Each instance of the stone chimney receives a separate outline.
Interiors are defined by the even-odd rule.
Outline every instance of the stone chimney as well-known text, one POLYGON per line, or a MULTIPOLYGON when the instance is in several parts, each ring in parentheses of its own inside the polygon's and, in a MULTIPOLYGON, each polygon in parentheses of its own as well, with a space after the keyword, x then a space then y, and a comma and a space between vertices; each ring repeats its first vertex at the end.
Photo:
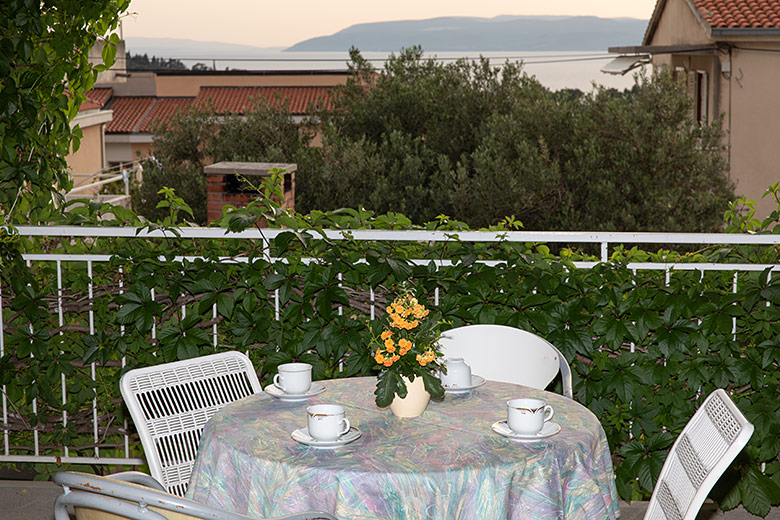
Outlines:
POLYGON ((295 191, 295 173, 297 169, 297 164, 287 163, 228 162, 227 162, 221 162, 204 167, 204 172, 207 178, 207 221, 211 222, 221 217, 223 206, 229 204, 236 207, 245 206, 259 194, 249 184, 259 187, 264 177, 270 176, 270 170, 275 168, 285 170, 283 177, 283 194, 282 207, 289 209, 294 209, 295 191))

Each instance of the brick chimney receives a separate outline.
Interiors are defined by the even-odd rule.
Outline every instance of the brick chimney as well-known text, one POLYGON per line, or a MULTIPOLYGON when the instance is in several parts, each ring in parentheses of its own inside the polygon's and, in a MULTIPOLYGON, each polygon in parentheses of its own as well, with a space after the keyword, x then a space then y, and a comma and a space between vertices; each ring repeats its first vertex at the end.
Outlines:
POLYGON ((259 187, 264 177, 270 176, 269 171, 275 168, 286 170, 283 177, 283 196, 282 207, 294 210, 295 188, 295 173, 298 164, 288 163, 228 162, 220 162, 204 167, 204 172, 207 177, 207 219, 209 223, 222 216, 222 209, 227 203, 236 207, 246 206, 258 193, 242 180, 242 176, 254 185, 259 187))

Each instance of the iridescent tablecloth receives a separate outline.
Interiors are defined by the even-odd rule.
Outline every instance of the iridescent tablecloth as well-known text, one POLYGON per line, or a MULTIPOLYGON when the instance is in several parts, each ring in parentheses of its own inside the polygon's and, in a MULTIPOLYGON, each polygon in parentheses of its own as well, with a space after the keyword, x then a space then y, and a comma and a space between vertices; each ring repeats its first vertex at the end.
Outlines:
POLYGON ((206 425, 187 496, 201 502, 260 518, 311 510, 326 510, 343 520, 382 519, 398 520, 407 519, 613 519, 619 516, 609 448, 601 424, 587 408, 560 395, 509 384, 489 382, 466 396, 446 396, 442 402, 431 401, 421 418, 397 419, 389 409, 378 409, 373 401, 374 377, 322 381, 327 391, 302 403, 284 403, 264 393, 243 399, 223 408, 206 425), (532 442, 515 442, 492 432, 491 423, 506 418, 506 400, 517 397, 540 397, 555 408, 554 420, 563 427, 557 435, 532 442), (336 449, 317 449, 292 441, 290 433, 306 424, 306 406, 317 403, 342 404, 352 425, 362 431, 361 439, 336 449))

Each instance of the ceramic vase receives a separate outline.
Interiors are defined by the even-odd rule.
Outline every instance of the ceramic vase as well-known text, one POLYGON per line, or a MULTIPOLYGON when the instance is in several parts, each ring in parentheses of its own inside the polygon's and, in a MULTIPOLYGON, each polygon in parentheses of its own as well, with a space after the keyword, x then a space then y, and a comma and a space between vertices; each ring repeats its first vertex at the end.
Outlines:
POLYGON ((408 418, 418 417, 423 413, 427 406, 430 399, 430 395, 425 389, 422 377, 417 376, 412 383, 405 377, 403 377, 407 390, 407 396, 402 399, 396 396, 390 405, 390 409, 397 417, 408 418))

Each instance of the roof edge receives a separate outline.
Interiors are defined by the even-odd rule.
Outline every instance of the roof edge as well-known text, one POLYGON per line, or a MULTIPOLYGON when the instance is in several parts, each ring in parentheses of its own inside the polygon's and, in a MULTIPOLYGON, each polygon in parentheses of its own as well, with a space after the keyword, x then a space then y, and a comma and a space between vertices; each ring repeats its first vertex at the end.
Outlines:
POLYGON ((665 7, 667 0, 658 0, 653 11, 644 36, 642 42, 643 45, 649 45, 651 40, 654 35, 656 29, 661 15, 665 7))
POLYGON ((178 70, 176 71, 156 71, 155 74, 159 76, 231 76, 254 75, 260 76, 291 75, 341 75, 346 76, 351 74, 346 70, 227 70, 223 71, 215 70, 196 71, 190 70, 178 70))
MULTIPOLYGON (((646 46, 650 45, 653 37, 656 30, 662 14, 667 4, 667 0, 658 0, 646 32, 642 43, 646 46)), ((705 20, 698 8, 692 0, 684 0, 691 10, 708 36, 712 37, 712 28, 709 23, 705 20)))
POLYGON ((713 51, 717 51, 719 47, 714 43, 709 44, 670 45, 647 45, 633 46, 609 47, 607 52, 622 54, 661 54, 684 53, 707 53, 713 51))
POLYGON ((711 28, 711 35, 714 36, 761 36, 767 36, 780 35, 780 27, 772 27, 768 28, 762 27, 736 27, 734 28, 711 28))

